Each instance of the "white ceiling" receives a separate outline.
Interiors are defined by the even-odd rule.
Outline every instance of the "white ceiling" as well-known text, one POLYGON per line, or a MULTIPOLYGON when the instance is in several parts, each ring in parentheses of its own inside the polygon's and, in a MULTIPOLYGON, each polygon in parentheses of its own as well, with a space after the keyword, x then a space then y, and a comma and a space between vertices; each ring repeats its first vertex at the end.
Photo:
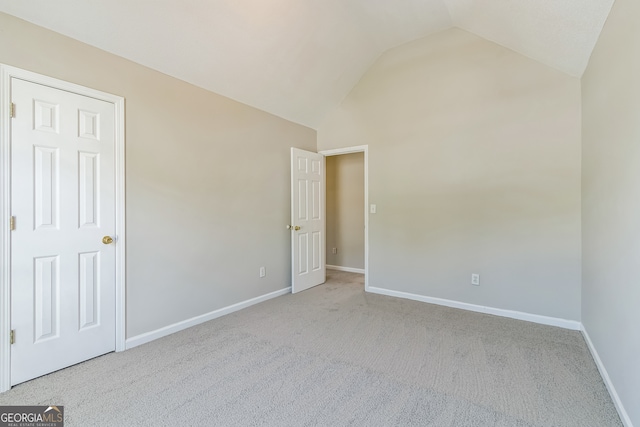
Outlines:
POLYGON ((340 103, 364 73, 386 49, 455 26, 471 32, 574 76, 581 76, 614 0, 54 0, 0 0, 0 10, 212 91, 313 128, 318 126, 327 112, 340 103))

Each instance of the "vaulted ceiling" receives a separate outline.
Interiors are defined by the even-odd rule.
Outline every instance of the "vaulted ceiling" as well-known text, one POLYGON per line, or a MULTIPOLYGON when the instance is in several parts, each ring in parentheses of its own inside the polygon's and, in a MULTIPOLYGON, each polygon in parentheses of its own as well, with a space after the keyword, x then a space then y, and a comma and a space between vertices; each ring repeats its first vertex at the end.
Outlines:
POLYGON ((385 50, 454 26, 471 32, 573 76, 581 77, 614 0, 174 0, 0 0, 0 10, 201 87, 313 128, 318 126, 327 112, 339 104, 370 66, 385 50))

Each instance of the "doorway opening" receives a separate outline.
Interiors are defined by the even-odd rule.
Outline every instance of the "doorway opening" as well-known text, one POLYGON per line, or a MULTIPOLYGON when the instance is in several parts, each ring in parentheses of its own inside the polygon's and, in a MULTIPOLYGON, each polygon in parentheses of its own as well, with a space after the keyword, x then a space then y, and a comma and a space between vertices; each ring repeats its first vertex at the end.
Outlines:
POLYGON ((359 146, 340 149, 320 151, 326 158, 326 234, 325 257, 327 270, 339 271, 364 274, 365 290, 368 290, 368 173, 368 146, 359 146))

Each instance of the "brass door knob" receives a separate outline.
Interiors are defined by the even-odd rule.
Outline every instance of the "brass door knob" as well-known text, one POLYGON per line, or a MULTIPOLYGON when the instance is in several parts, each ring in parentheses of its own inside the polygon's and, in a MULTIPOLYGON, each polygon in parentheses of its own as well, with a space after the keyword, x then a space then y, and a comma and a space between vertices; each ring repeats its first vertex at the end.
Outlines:
POLYGON ((301 229, 301 228, 302 227, 298 226, 287 225, 286 228, 288 229, 297 231, 301 229))
POLYGON ((102 243, 106 245, 113 243, 113 238, 110 236, 104 236, 102 239, 102 243))

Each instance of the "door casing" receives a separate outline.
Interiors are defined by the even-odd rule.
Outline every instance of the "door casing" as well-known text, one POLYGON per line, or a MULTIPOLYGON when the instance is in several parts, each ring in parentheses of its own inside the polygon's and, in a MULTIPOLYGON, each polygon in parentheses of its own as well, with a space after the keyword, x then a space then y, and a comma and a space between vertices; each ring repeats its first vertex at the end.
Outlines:
POLYGON ((117 238, 115 275, 116 297, 116 351, 125 351, 125 272, 125 250, 126 246, 125 231, 125 157, 124 98, 3 64, 0 64, 0 225, 0 393, 11 388, 10 374, 11 370, 10 347, 11 314, 10 229, 9 225, 11 213, 11 175, 10 128, 11 78, 16 78, 109 102, 114 105, 115 122, 115 234, 117 238))
POLYGON ((369 292, 369 207, 368 158, 368 145, 357 146, 319 151, 318 153, 326 156, 324 157, 363 152, 364 156, 364 217, 365 231, 364 235, 365 243, 364 241, 365 285, 365 291, 369 292))

